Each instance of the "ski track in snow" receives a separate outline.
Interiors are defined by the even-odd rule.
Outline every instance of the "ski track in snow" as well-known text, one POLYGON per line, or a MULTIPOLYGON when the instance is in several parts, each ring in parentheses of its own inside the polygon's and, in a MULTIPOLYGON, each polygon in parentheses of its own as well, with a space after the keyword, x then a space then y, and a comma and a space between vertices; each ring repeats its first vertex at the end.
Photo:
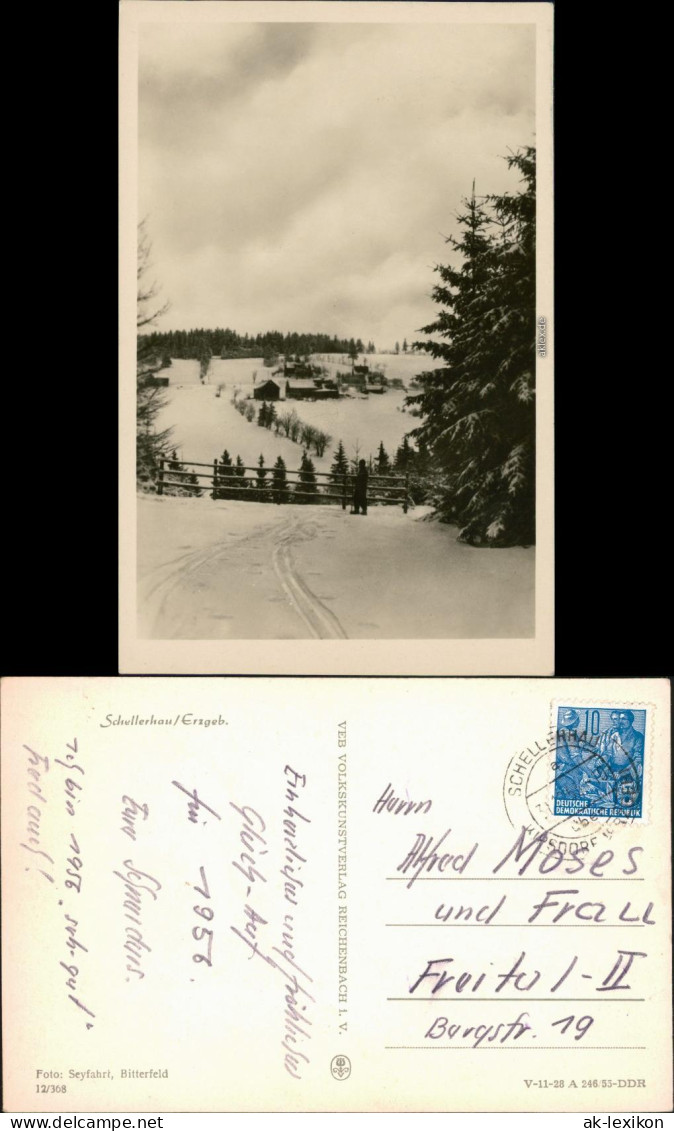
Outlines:
POLYGON ((293 543, 315 538, 320 530, 315 522, 302 522, 301 517, 294 514, 283 519, 270 530, 268 525, 257 531, 204 548, 188 551, 153 569, 142 579, 143 601, 153 605, 155 610, 153 620, 157 629, 171 619, 174 636, 181 636, 187 626, 181 617, 171 616, 169 605, 175 610, 175 599, 184 587, 213 565, 228 558, 231 550, 258 546, 270 549, 273 568, 286 599, 316 639, 347 639, 347 633, 333 612, 325 606, 297 571, 292 554, 293 543))
POLYGON ((290 520, 291 529, 281 537, 273 552, 273 563, 278 578, 285 593, 316 639, 347 639, 347 635, 335 614, 323 604, 297 572, 294 566, 291 549, 292 543, 299 533, 305 537, 315 537, 317 532, 315 524, 309 525, 290 520))

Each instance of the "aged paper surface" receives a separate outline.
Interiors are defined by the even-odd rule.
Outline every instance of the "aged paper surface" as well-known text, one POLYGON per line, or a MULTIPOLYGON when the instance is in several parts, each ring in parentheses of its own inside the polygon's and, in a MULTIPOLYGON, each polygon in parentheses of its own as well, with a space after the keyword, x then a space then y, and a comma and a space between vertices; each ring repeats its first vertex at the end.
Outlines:
POLYGON ((5 1105, 10 1111, 654 1111, 666 1109, 671 1095, 669 689, 664 681, 220 679, 8 679, 3 688, 2 794, 4 1074, 5 1105))
MULTIPOLYGON (((552 4, 126 2, 121 5, 120 70, 121 78, 120 671, 130 673, 550 675, 553 666, 552 4), (458 543, 458 528, 423 522, 423 505, 407 514, 395 506, 373 506, 360 524, 336 505, 273 507, 210 497, 208 473, 225 448, 254 466, 262 446, 269 468, 281 452, 289 469, 299 462, 301 447, 242 420, 231 403, 239 377, 250 384, 250 368, 267 377, 262 360, 213 359, 205 373, 189 351, 162 373, 168 404, 157 426, 171 426, 176 453, 202 475, 202 498, 169 498, 135 489, 137 232, 144 220, 157 308, 167 301, 172 309, 145 331, 229 327, 241 333, 294 330, 373 334, 390 377, 398 373, 394 337, 414 338, 439 312, 431 300, 434 264, 452 258, 446 243, 475 181, 477 194, 516 190, 518 182, 503 158, 523 145, 536 146, 536 545, 492 550, 458 543)), ((383 435, 392 453, 412 419, 399 386, 365 404, 343 396, 327 425, 335 445, 344 437, 348 459, 375 454, 383 435)), ((436 364, 427 354, 402 353, 405 382, 436 364)), ((321 423, 322 405, 301 403, 299 413, 321 423)), ((333 448, 317 468, 327 475, 333 448)))

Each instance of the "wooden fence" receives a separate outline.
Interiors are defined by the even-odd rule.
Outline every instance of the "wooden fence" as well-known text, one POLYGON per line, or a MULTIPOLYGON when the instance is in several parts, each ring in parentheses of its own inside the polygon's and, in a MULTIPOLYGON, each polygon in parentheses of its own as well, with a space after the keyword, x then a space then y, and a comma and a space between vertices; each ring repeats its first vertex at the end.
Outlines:
MULTIPOLYGON (((262 486, 257 476, 260 466, 224 465, 217 460, 210 464, 180 459, 162 458, 160 462, 156 482, 157 495, 162 495, 174 488, 193 490, 210 490, 211 498, 225 498, 236 494, 248 496, 261 496, 260 502, 291 503, 300 497, 318 503, 341 502, 342 509, 346 509, 353 499, 356 472, 347 472, 337 482, 332 472, 308 472, 286 470, 283 485, 273 483, 273 467, 264 468, 267 473, 262 486), (309 484, 302 475, 313 474, 316 484, 309 484), (246 477, 245 472, 253 472, 255 477, 246 477), (208 468, 208 471, 194 471, 195 468, 208 468), (208 481, 202 485, 198 480, 208 481)), ((367 504, 402 505, 405 514, 409 510, 409 484, 407 475, 385 475, 372 472, 368 474, 367 504)))

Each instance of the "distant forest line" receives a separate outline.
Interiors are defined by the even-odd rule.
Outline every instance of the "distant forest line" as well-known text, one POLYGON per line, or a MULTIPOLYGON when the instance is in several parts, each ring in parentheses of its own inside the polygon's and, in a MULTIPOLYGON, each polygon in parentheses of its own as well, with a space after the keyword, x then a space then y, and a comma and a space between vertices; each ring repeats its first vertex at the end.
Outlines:
POLYGON ((331 353, 356 355, 367 352, 375 352, 374 342, 368 342, 366 346, 361 339, 349 339, 318 333, 283 333, 272 331, 252 335, 246 334, 242 335, 230 329, 215 328, 159 332, 155 331, 143 336, 148 347, 164 357, 204 360, 211 357, 234 356, 243 357, 289 355, 306 355, 314 353, 331 353))

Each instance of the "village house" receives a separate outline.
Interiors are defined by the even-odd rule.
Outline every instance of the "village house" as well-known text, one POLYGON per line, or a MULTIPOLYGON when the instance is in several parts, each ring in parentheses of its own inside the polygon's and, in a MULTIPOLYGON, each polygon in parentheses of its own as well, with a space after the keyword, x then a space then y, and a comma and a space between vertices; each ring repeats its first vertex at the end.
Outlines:
POLYGON ((286 381, 285 393, 286 399, 310 400, 335 399, 339 397, 339 391, 335 382, 318 378, 314 379, 297 378, 286 381))
POLYGON ((298 378, 305 379, 313 378, 318 367, 313 366, 309 361, 295 361, 285 360, 282 369, 274 372, 283 372, 283 375, 288 379, 298 378))
POLYGON ((270 378, 254 386, 253 395, 255 399, 266 401, 275 401, 280 399, 281 391, 281 387, 278 382, 270 378))

